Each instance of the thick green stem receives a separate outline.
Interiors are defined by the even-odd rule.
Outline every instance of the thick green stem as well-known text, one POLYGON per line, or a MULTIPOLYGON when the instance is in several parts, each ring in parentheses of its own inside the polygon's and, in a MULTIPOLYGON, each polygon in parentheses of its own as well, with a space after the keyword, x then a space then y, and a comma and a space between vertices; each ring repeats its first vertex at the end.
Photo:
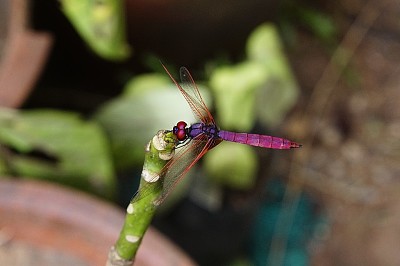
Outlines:
POLYGON ((173 156, 177 140, 174 134, 169 131, 159 131, 148 144, 146 148, 145 160, 141 177, 139 192, 131 201, 127 208, 126 218, 118 240, 114 246, 110 249, 107 266, 126 265, 132 265, 135 256, 145 233, 151 221, 157 206, 157 200, 162 193, 163 183, 164 177, 161 171, 164 166, 173 156))

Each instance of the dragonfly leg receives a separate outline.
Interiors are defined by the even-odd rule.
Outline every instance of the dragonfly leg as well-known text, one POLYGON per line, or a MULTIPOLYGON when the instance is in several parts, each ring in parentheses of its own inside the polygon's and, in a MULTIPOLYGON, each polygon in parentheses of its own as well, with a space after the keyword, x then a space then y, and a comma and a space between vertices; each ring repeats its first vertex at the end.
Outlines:
POLYGON ((185 140, 181 141, 180 140, 176 146, 176 148, 180 148, 185 146, 186 145, 190 142, 190 138, 186 138, 185 140))

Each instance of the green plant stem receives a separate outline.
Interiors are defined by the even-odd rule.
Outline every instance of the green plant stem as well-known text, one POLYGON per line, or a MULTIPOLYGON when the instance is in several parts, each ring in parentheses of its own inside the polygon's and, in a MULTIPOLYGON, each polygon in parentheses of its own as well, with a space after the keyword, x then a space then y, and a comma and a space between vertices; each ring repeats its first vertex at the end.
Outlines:
POLYGON ((145 233, 151 221, 157 207, 157 200, 162 193, 163 183, 164 178, 162 170, 165 165, 173 156, 177 140, 174 134, 169 131, 159 131, 148 144, 146 148, 145 160, 141 177, 140 187, 138 192, 128 206, 125 221, 118 240, 110 250, 108 260, 106 266, 132 265, 136 254, 145 233))

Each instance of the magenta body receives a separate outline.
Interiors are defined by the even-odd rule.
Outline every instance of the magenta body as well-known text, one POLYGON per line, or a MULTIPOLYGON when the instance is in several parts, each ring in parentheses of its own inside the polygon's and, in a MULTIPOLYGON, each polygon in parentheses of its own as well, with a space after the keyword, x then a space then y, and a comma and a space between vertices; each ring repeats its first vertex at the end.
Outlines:
POLYGON ((276 149, 285 149, 298 148, 300 145, 287 139, 265 135, 244 133, 239 133, 222 130, 219 130, 216 125, 212 124, 196 123, 185 129, 188 138, 195 138, 202 134, 206 135, 208 139, 217 139, 240 143, 258 147, 276 149))
POLYGON ((297 143, 291 141, 283 138, 265 135, 255 134, 243 133, 239 133, 221 130, 219 132, 219 137, 224 140, 234 142, 265 148, 278 149, 289 149, 297 147, 297 143))

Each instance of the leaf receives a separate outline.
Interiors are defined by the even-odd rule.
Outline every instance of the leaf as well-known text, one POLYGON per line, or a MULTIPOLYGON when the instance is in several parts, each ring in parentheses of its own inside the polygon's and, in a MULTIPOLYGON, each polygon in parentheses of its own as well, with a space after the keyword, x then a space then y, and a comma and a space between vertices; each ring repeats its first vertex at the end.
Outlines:
POLYGON ((248 60, 262 62, 263 64, 275 66, 275 64, 281 64, 281 60, 285 60, 285 55, 283 54, 282 47, 278 33, 275 26, 269 23, 264 23, 257 27, 250 35, 247 41, 246 47, 246 51, 248 60))
POLYGON ((61 0, 62 9, 64 13, 81 36, 92 50, 100 56, 106 59, 119 61, 128 58, 130 54, 130 49, 125 37, 125 24, 124 1, 120 0, 61 0))
POLYGON ((21 127, 23 127, 23 124, 21 124, 19 119, 19 115, 16 111, 12 111, 9 109, 1 109, 0 114, 0 140, 1 144, 9 146, 20 152, 28 152, 33 149, 32 143, 22 134, 20 132, 21 127))
POLYGON ((96 123, 81 120, 77 114, 51 110, 22 111, 9 120, 0 119, 0 126, 1 130, 0 141, 9 150, 8 157, 9 166, 14 174, 25 177, 50 180, 84 189, 106 197, 111 197, 115 188, 113 169, 109 153, 107 140, 96 123), (11 133, 17 139, 23 139, 25 148, 21 148, 17 141, 11 141, 8 137, 11 133))
POLYGON ((285 56, 279 36, 275 27, 271 24, 264 24, 256 28, 249 38, 247 44, 247 52, 249 60, 258 62, 264 66, 264 71, 269 73, 268 79, 258 91, 256 97, 257 115, 262 123, 268 127, 275 127, 283 120, 285 115, 294 105, 297 99, 299 92, 298 86, 285 56))
POLYGON ((255 29, 249 37, 246 45, 247 55, 248 59, 234 66, 227 66, 217 67, 212 73, 210 77, 210 86, 213 90, 215 97, 215 106, 217 113, 217 119, 218 123, 222 128, 233 129, 241 131, 250 131, 258 118, 266 127, 275 127, 283 120, 285 115, 293 106, 297 100, 298 92, 298 88, 296 82, 285 57, 280 40, 275 27, 270 24, 263 24, 255 29))
POLYGON ((330 43, 332 44, 335 39, 337 33, 337 29, 335 25, 333 20, 326 14, 321 13, 321 11, 303 7, 304 8, 299 8, 298 12, 299 18, 307 27, 311 29, 316 36, 324 41, 329 44, 330 43))
POLYGON ((168 88, 171 84, 170 78, 166 75, 157 73, 158 74, 144 74, 136 77, 130 80, 125 86, 124 90, 123 97, 128 97, 133 96, 131 97, 139 96, 151 90, 156 89, 164 89, 168 88))
POLYGON ((234 66, 226 66, 215 69, 210 78, 210 87, 213 89, 215 97, 215 107, 217 111, 217 117, 218 125, 222 128, 226 128, 240 130, 250 130, 253 126, 256 118, 254 113, 255 107, 255 90, 261 87, 268 79, 268 74, 265 70, 264 66, 256 62, 250 62, 248 61, 234 66))
POLYGON ((246 145, 240 145, 236 143, 223 142, 207 154, 204 158, 204 164, 208 177, 213 179, 213 181, 231 188, 245 190, 250 188, 254 185, 258 167, 257 158, 254 149, 246 145))

